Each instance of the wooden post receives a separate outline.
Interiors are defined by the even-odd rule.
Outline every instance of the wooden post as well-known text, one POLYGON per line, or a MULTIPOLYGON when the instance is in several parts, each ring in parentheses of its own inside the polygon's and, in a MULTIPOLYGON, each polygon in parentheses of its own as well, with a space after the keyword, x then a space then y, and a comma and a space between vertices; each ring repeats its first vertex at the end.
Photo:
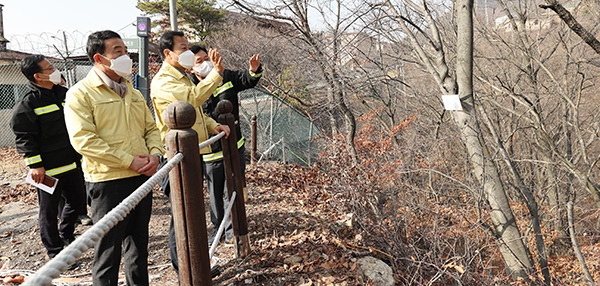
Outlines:
POLYGON ((219 112, 219 124, 228 125, 231 131, 227 139, 222 138, 221 142, 226 180, 229 198, 231 198, 234 190, 237 194, 231 213, 232 225, 235 238, 236 252, 236 257, 241 258, 246 257, 250 252, 250 246, 248 232, 248 228, 243 192, 245 177, 242 175, 237 145, 238 137, 236 133, 235 118, 231 113, 233 109, 231 101, 226 100, 222 100, 216 105, 219 112))
POLYGON ((170 129, 165 138, 166 145, 168 149, 167 156, 170 160, 176 153, 183 153, 185 158, 169 172, 169 178, 171 193, 171 200, 179 268, 179 278, 181 286, 212 286, 205 215, 202 168, 200 159, 197 132, 191 128, 196 120, 195 108, 187 102, 180 101, 171 103, 164 111, 163 116, 166 124, 170 129))
POLYGON ((253 115, 251 119, 251 164, 256 164, 257 143, 257 116, 253 115))

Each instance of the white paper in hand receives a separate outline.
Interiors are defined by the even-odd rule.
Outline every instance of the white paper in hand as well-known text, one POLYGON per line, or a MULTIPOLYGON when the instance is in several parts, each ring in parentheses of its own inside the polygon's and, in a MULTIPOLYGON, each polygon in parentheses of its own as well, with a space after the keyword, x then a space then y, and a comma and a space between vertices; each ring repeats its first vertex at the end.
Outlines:
POLYGON ((462 106, 458 94, 454 94, 450 95, 442 95, 443 104, 445 109, 448 110, 462 110, 462 106))
POLYGON ((36 183, 32 178, 31 174, 31 170, 29 170, 29 171, 26 178, 26 182, 40 189, 49 193, 49 194, 53 194, 54 191, 58 183, 58 179, 50 176, 46 175, 42 183, 36 183))

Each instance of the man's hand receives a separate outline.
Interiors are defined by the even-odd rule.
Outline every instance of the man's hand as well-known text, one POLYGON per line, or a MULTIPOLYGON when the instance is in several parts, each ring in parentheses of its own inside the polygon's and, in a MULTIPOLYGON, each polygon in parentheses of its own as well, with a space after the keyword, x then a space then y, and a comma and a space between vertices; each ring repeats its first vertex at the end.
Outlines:
POLYGON ((158 162, 158 158, 156 155, 142 154, 135 157, 131 164, 129 168, 139 173, 144 175, 149 176, 153 175, 157 170, 158 162))
POLYGON ((223 74, 224 70, 224 67, 222 63, 222 57, 221 57, 219 52, 218 49, 210 49, 208 55, 214 67, 219 73, 219 74, 223 74))
POLYGON ((249 68, 251 72, 256 72, 258 69, 260 65, 260 54, 254 54, 249 60, 249 68))
POLYGON ((229 126, 225 125, 218 125, 217 127, 216 125, 214 132, 217 134, 224 130, 225 134, 225 138, 229 138, 228 137, 230 133, 230 129, 229 126))
POLYGON ((138 157, 144 158, 147 160, 145 165, 137 171, 139 173, 147 176, 151 176, 156 173, 159 162, 159 158, 155 155, 143 154, 142 155, 138 155, 138 157))
POLYGON ((38 168, 32 168, 31 171, 31 176, 34 182, 38 183, 42 183, 44 179, 45 175, 45 169, 44 167, 40 167, 38 168))
POLYGON ((139 170, 143 167, 148 163, 148 158, 144 157, 141 156, 143 155, 139 155, 135 157, 134 158, 132 162, 129 167, 129 169, 131 169, 139 173, 139 170))

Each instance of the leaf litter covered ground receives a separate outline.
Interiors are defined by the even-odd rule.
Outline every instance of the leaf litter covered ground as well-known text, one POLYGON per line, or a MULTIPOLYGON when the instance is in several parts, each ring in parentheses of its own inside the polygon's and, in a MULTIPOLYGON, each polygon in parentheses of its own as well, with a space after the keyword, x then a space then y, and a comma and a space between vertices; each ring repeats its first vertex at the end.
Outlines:
MULTIPOLYGON (((427 238, 442 241, 452 241, 452 238, 488 241, 481 249, 490 249, 486 255, 498 265, 502 263, 496 250, 492 246, 487 235, 458 228, 452 230, 463 233, 447 233, 431 232, 431 224, 439 223, 439 218, 421 210, 438 210, 444 205, 421 205, 415 207, 405 200, 400 199, 393 206, 401 217, 388 216, 378 229, 364 230, 369 221, 349 213, 347 191, 332 187, 340 184, 339 176, 353 176, 342 170, 324 173, 314 168, 304 168, 293 165, 272 163, 248 166, 246 174, 249 196, 246 206, 252 252, 246 258, 235 258, 233 246, 219 245, 212 263, 219 266, 223 273, 212 280, 214 285, 371 285, 357 271, 357 258, 368 255, 387 261, 395 261, 394 276, 397 285, 453 285, 451 275, 464 285, 524 285, 523 281, 510 281, 500 268, 492 272, 472 264, 436 262, 428 263, 424 256, 448 255, 448 252, 437 253, 419 243, 427 238), (394 230, 394 220, 402 220, 403 230, 394 230), (388 245, 389 253, 382 251, 388 245)), ((40 241, 37 223, 37 198, 34 189, 23 182, 27 170, 20 155, 12 148, 0 149, 0 285, 16 285, 10 279, 31 275, 47 261, 44 249, 40 241)), ((178 285, 177 278, 171 267, 168 246, 169 203, 167 198, 158 188, 153 191, 153 212, 150 223, 149 264, 151 285, 178 285)), ((554 242, 561 241, 548 235, 549 265, 554 285, 587 285, 579 265, 567 243, 557 248, 554 242)), ((78 260, 76 269, 64 272, 53 285, 91 285, 91 267, 93 250, 89 250, 78 260)), ((600 281, 600 243, 597 235, 588 235, 582 230, 583 235, 579 236, 586 262, 595 281, 600 281)), ((582 215, 593 224, 597 221, 597 211, 582 215)), ((90 227, 78 225, 76 231, 80 234, 90 227)), ((458 210, 451 208, 447 211, 453 213, 458 210)), ((121 271, 121 285, 125 285, 121 271)))
MULTIPOLYGON (((343 223, 345 216, 336 200, 324 186, 323 181, 327 178, 313 171, 295 166, 275 163, 247 167, 247 179, 249 198, 246 206, 252 252, 246 258, 235 258, 233 246, 220 245, 212 262, 219 265, 222 273, 213 280, 213 285, 366 285, 356 274, 356 258, 353 254, 364 252, 366 248, 360 247, 362 236, 350 229, 343 223)), ((16 283, 8 282, 20 275, 26 277, 40 268, 48 260, 40 240, 37 224, 37 197, 34 189, 23 182, 27 170, 20 155, 12 148, 0 149, 1 166, 0 173, 1 184, 0 189, 0 256, 3 260, 0 274, 8 286, 16 283)), ((149 263, 151 285, 177 285, 177 276, 170 266, 168 243, 169 205, 168 199, 158 188, 153 193, 153 214, 150 222, 149 263)), ((76 269, 64 272, 53 284, 57 285, 91 285, 91 267, 93 250, 89 249, 78 261, 76 269)), ((76 231, 80 235, 90 227, 78 225, 76 231)), ((121 284, 125 284, 121 275, 121 284)))

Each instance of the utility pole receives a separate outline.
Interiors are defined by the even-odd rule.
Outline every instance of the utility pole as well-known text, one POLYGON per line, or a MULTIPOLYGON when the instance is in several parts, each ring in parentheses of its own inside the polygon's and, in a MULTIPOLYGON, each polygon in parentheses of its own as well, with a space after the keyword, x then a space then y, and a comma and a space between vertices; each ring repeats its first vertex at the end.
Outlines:
POLYGON ((151 22, 149 17, 137 17, 137 21, 136 28, 138 37, 140 37, 139 46, 139 62, 137 80, 137 87, 144 97, 148 105, 149 103, 149 84, 148 80, 149 76, 148 67, 148 37, 150 34, 151 26, 151 22))
POLYGON ((171 31, 178 31, 177 22, 177 11, 176 4, 177 0, 169 0, 170 16, 171 31))

